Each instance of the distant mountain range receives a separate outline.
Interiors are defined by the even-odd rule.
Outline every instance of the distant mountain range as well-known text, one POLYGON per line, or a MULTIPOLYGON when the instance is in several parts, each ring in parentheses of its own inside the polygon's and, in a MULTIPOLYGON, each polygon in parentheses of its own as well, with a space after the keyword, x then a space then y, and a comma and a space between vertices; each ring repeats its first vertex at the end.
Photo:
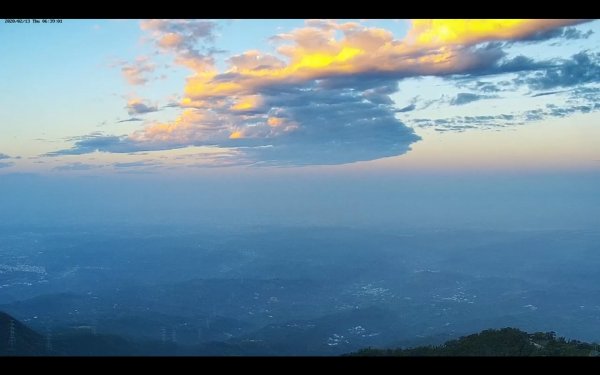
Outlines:
POLYGON ((50 332, 43 334, 37 333, 9 315, 0 311, 0 356, 121 356, 144 355, 171 355, 176 354, 173 344, 153 343, 139 343, 130 341, 115 335, 95 334, 91 327, 75 327, 68 331, 63 331, 54 333, 50 332))
MULTIPOLYGON (((130 356, 213 355, 294 355, 290 352, 278 353, 269 350, 263 353, 261 346, 254 343, 236 343, 214 342, 193 346, 182 346, 169 342, 146 341, 142 342, 133 341, 114 335, 98 334, 88 326, 74 327, 70 330, 53 333, 49 332, 43 334, 37 333, 6 313, 0 312, 0 356, 130 356)), ((553 332, 528 333, 514 328, 505 328, 498 330, 486 330, 479 333, 448 341, 440 346, 423 346, 411 348, 387 349, 366 348, 348 355, 352 356, 600 356, 600 345, 561 338, 557 338, 553 332)))

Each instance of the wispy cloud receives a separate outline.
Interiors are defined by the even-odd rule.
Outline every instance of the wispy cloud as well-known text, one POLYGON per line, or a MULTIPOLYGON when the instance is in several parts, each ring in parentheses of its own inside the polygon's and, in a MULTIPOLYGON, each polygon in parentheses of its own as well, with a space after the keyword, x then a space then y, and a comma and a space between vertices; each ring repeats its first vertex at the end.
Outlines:
POLYGON ((131 118, 130 118, 118 121, 117 123, 130 122, 137 122, 142 121, 144 120, 139 118, 133 117, 131 118))
POLYGON ((114 163, 113 166, 117 168, 130 168, 149 167, 153 167, 158 165, 159 164, 154 162, 148 161, 138 161, 134 162, 130 162, 114 163))
POLYGON ((455 96, 455 97, 451 99, 449 104, 452 105, 462 105, 476 101, 480 100, 485 99, 495 98, 497 96, 484 95, 469 93, 460 93, 455 96))
POLYGON ((532 95, 530 96, 533 97, 537 97, 544 96, 553 95, 561 93, 568 92, 568 90, 556 90, 558 91, 543 92, 532 95))
POLYGON ((91 170, 101 168, 104 166, 102 165, 88 164, 79 162, 76 162, 72 163, 66 164, 54 167, 55 170, 64 171, 80 171, 91 170))
POLYGON ((415 110, 416 106, 415 104, 411 104, 409 105, 396 110, 396 112, 409 112, 415 110))
POLYGON ((580 113, 588 113, 592 111, 600 109, 600 105, 592 101, 584 102, 583 103, 569 104, 562 105, 548 104, 542 108, 537 108, 519 112, 506 113, 494 115, 458 116, 443 118, 430 119, 426 118, 418 118, 410 119, 409 123, 418 128, 433 128, 438 131, 456 131, 460 132, 471 129, 496 129, 509 126, 521 125, 533 121, 540 121, 549 118, 558 118, 580 113))
POLYGON ((138 57, 134 62, 128 63, 122 63, 121 72, 124 78, 129 84, 134 85, 144 85, 150 80, 149 75, 155 71, 156 65, 150 61, 148 57, 138 57))
POLYGON ((587 51, 583 51, 574 55, 569 59, 543 70, 539 74, 535 74, 524 79, 523 82, 529 85, 532 89, 541 90, 546 90, 561 87, 569 87, 586 83, 597 82, 600 76, 600 53, 592 53, 587 51))
POLYGON ((93 133, 91 134, 72 138, 75 142, 72 148, 46 153, 45 156, 76 155, 91 153, 98 151, 111 152, 129 152, 136 151, 134 142, 127 141, 127 136, 121 136, 107 135, 100 133, 93 133))
POLYGON ((566 27, 563 32, 562 37, 563 37, 568 40, 583 39, 588 39, 592 34, 593 36, 593 31, 591 30, 584 32, 571 27, 566 27))
POLYGON ((204 51, 199 49, 200 42, 210 42, 214 41, 216 24, 212 21, 202 20, 146 20, 141 22, 141 28, 149 32, 152 36, 157 46, 163 51, 175 53, 176 63, 186 66, 196 71, 203 71, 212 67, 214 63, 212 55, 215 51, 214 49, 204 45, 204 51))

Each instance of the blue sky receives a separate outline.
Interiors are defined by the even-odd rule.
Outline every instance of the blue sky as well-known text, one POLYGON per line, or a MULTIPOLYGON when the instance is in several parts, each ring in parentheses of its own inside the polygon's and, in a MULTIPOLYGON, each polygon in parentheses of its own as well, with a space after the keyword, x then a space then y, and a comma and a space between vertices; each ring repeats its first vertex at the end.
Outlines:
POLYGON ((596 21, 558 20, 417 20, 115 20, 66 20, 61 24, 3 24, 0 28, 0 44, 6 52, 0 64, 0 80, 5 88, 0 93, 0 174, 21 173, 91 175, 130 173, 170 174, 220 173, 261 168, 294 168, 356 171, 367 170, 597 170, 600 166, 599 131, 600 23, 596 21))

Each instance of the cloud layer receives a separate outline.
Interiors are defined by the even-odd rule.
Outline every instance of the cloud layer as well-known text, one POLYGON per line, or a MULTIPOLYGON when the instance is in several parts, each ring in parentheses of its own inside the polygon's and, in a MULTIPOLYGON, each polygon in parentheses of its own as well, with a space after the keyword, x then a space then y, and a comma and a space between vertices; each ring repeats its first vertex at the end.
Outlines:
MULTIPOLYGON (((521 82, 536 90, 545 90, 593 81, 599 76, 598 55, 583 52, 566 61, 536 61, 524 56, 507 58, 503 43, 525 43, 559 37, 569 39, 586 37, 566 26, 580 24, 583 20, 414 20, 406 37, 397 40, 389 30, 364 26, 359 23, 309 19, 304 27, 276 35, 271 39, 277 46, 277 55, 251 50, 229 58, 227 71, 221 72, 215 67, 213 42, 216 26, 212 21, 150 20, 140 24, 161 52, 173 54, 177 63, 190 69, 193 74, 186 81, 179 117, 172 122, 155 123, 125 136, 94 134, 76 139, 72 148, 55 152, 50 155, 79 154, 97 151, 118 152, 161 150, 191 146, 212 146, 229 150, 237 159, 237 164, 272 165, 342 164, 404 154, 419 138, 414 131, 396 118, 394 114, 415 111, 415 102, 398 110, 390 96, 398 91, 398 80, 426 75, 446 77, 455 76, 478 77, 509 73, 522 73, 521 82)), ((136 65, 123 66, 123 73, 132 84, 145 83, 144 74, 152 72, 152 66, 147 60, 139 60, 136 65)), ((156 106, 134 98, 126 105, 127 112, 132 116, 158 111, 156 106)), ((450 105, 461 105, 493 96, 471 93, 460 93, 450 101, 450 105)), ((488 92, 493 92, 494 86, 490 84, 488 92)))

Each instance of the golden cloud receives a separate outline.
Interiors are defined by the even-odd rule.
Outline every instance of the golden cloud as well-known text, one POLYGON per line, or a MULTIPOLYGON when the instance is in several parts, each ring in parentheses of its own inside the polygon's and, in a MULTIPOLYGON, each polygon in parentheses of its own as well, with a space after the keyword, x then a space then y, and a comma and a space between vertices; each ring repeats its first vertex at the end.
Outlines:
MULTIPOLYGON (((366 27, 356 23, 339 23, 327 20, 307 20, 307 26, 288 33, 276 35, 273 39, 281 44, 277 50, 285 59, 253 50, 229 58, 229 69, 223 74, 217 71, 210 59, 178 53, 176 61, 194 71, 194 75, 187 80, 181 105, 220 113, 220 124, 228 130, 214 133, 214 127, 203 127, 202 123, 208 116, 191 115, 188 111, 173 123, 153 125, 135 137, 158 139, 169 137, 180 137, 190 133, 190 126, 211 131, 211 137, 217 134, 224 139, 238 139, 250 136, 277 136, 284 119, 268 115, 269 108, 260 109, 264 105, 263 93, 265 88, 281 84, 299 84, 319 79, 368 73, 387 73, 398 76, 441 75, 467 72, 481 64, 481 57, 469 47, 488 41, 508 41, 525 39, 546 31, 583 22, 580 20, 567 19, 559 20, 510 19, 482 20, 412 20, 406 37, 397 40, 389 30, 366 27), (258 110, 265 128, 252 124, 245 126, 236 120, 245 113, 258 110), (341 33, 341 38, 336 38, 336 33, 341 33)), ((162 31, 158 35, 158 44, 165 48, 175 48, 182 43, 181 35, 162 31)), ((164 26, 146 23, 145 28, 167 30, 164 26)), ((303 125, 295 124, 288 129, 295 129, 303 125)))

